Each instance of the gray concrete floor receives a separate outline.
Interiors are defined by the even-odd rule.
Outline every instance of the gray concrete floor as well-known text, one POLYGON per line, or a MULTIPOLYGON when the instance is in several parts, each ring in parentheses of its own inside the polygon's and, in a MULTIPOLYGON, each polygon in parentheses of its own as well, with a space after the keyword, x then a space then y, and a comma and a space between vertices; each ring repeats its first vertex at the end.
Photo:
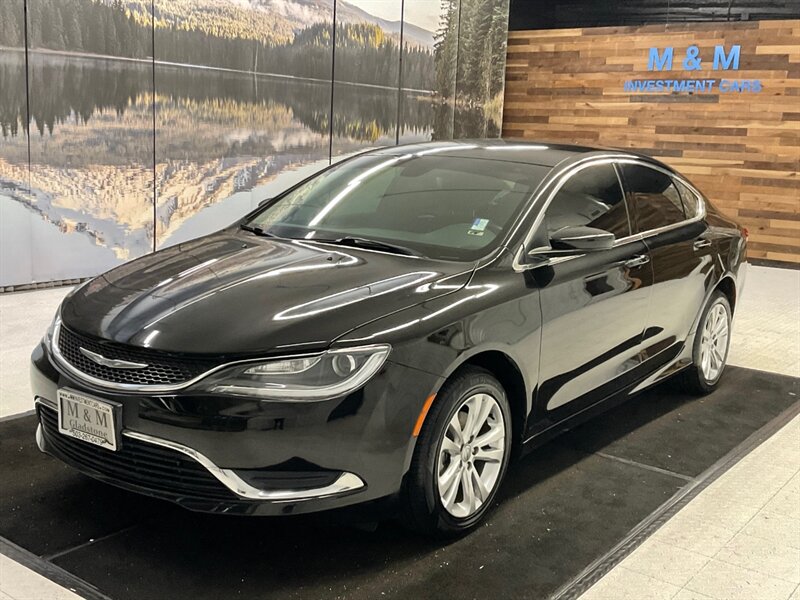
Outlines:
POLYGON ((72 290, 70 286, 36 291, 0 294, 0 418, 33 409, 33 403, 28 378, 30 354, 42 337, 53 318, 57 308, 63 298, 72 290))

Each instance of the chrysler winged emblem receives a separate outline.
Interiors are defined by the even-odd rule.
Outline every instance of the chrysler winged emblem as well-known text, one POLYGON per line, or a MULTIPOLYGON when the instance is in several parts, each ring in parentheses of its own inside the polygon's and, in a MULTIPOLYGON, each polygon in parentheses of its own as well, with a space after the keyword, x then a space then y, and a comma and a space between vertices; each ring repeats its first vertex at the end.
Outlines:
POLYGON ((79 347, 79 351, 85 356, 97 364, 107 367, 117 369, 141 369, 146 368, 149 364, 107 358, 99 354, 86 349, 82 347, 79 347))

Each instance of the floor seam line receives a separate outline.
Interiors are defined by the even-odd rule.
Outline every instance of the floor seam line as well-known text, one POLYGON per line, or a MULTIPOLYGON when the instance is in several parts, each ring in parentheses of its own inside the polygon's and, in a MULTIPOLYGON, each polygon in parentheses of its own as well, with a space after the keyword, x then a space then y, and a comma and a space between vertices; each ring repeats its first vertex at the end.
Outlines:
POLYGON ((97 538, 93 538, 87 541, 70 548, 48 555, 42 555, 41 558, 46 561, 51 562, 78 550, 94 545, 117 536, 117 535, 125 533, 137 527, 143 523, 136 523, 126 527, 97 538))
MULTIPOLYGON (((739 564, 724 560, 715 556, 711 559, 721 563, 764 576, 768 577, 768 578, 798 585, 795 581, 791 580, 773 573, 769 573, 752 568, 748 562, 748 566, 743 566, 739 564)), ((719 551, 721 552, 724 547, 719 551)))
POLYGON ((35 409, 32 409, 21 412, 15 413, 10 414, 0 417, 0 423, 3 423, 14 420, 35 415, 36 413, 35 409))
POLYGON ((27 550, 0 535, 0 554, 19 564, 51 582, 88 600, 112 600, 92 584, 52 562, 48 562, 41 557, 27 550))
POLYGON ((601 457, 633 466, 646 470, 659 473, 683 480, 687 482, 692 482, 696 481, 696 477, 693 477, 665 469, 633 460, 620 457, 602 452, 594 452, 594 454, 601 457))

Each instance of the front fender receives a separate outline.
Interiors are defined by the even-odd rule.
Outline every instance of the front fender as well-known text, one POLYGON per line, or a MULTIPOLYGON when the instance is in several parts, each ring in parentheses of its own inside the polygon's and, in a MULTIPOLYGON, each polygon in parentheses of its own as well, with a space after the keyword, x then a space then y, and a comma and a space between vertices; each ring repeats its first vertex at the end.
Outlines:
POLYGON ((430 390, 430 394, 437 393, 442 383, 460 367, 471 360, 482 363, 477 357, 487 353, 500 353, 520 374, 524 383, 527 408, 524 414, 529 414, 538 376, 541 339, 541 312, 539 290, 521 274, 505 269, 478 270, 469 284, 455 293, 437 298, 385 317, 355 330, 336 342, 346 344, 388 343, 392 345, 391 361, 441 378, 436 388, 430 390))

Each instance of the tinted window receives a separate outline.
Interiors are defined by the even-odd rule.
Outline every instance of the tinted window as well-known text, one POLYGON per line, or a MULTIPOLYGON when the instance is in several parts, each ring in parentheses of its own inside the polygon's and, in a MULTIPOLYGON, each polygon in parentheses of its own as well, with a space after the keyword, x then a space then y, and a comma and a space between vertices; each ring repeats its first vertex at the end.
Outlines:
POLYGON ((649 230, 681 222, 686 218, 684 212, 681 197, 673 180, 670 176, 651 168, 639 165, 623 164, 622 168, 626 185, 630 193, 637 216, 638 230, 643 232, 649 230))
POLYGON ((623 195, 615 169, 612 165, 606 164, 586 168, 573 175, 559 190, 546 211, 545 220, 548 235, 560 229, 570 226, 589 226, 614 233, 617 238, 628 236, 630 232, 628 216, 623 195))
POLYGON ((696 193, 678 180, 674 181, 680 193, 683 205, 684 212, 687 218, 695 218, 699 213, 700 201, 696 193))
POLYGON ((279 237, 324 240, 351 236, 398 244, 430 257, 455 260, 472 260, 484 255, 499 243, 534 190, 550 169, 542 166, 494 160, 449 157, 444 152, 428 154, 367 155, 344 161, 276 200, 251 220, 251 224, 279 237))

